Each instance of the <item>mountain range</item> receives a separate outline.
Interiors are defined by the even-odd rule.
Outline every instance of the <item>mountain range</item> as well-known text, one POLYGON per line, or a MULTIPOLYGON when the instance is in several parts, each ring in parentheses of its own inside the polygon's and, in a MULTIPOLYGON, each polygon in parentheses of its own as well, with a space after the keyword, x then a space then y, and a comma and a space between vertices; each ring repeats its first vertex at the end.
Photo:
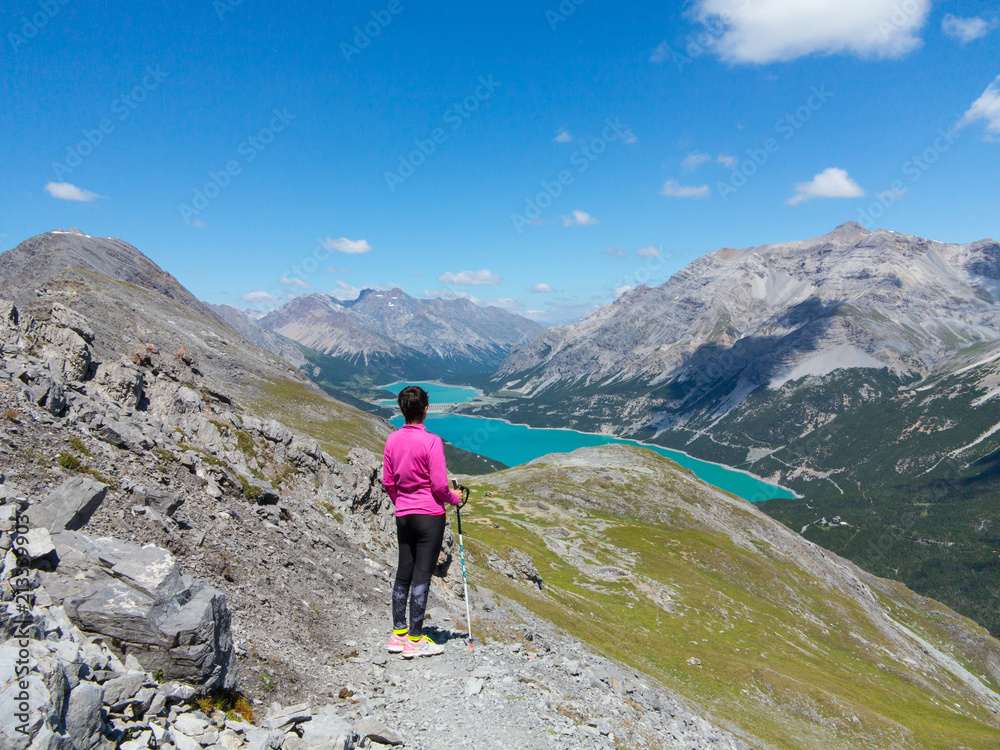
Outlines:
POLYGON ((989 239, 967 244, 944 243, 883 230, 871 232, 852 222, 814 239, 735 250, 726 248, 695 261, 657 288, 637 288, 578 324, 547 330, 529 344, 514 348, 494 379, 492 391, 510 397, 502 403, 478 408, 479 413, 539 425, 606 431, 651 441, 747 470, 794 489, 806 499, 766 501, 761 507, 808 537, 883 575, 898 577, 920 592, 938 597, 1000 633, 1000 603, 993 594, 998 576, 997 451, 1000 447, 1000 244, 989 239))
POLYGON ((383 378, 433 378, 491 374, 498 368, 512 347, 529 341, 543 329, 540 324, 497 307, 482 307, 464 299, 416 299, 395 288, 390 290, 364 289, 355 300, 343 301, 321 294, 301 295, 256 321, 261 328, 278 333, 350 366, 375 380, 383 378))

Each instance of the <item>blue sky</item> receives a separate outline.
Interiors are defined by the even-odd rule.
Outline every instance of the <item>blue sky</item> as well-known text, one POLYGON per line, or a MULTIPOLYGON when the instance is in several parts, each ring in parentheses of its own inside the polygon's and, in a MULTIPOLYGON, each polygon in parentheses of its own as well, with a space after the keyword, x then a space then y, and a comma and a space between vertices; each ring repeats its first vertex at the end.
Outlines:
POLYGON ((413 296, 466 295, 555 323, 581 317, 634 283, 659 283, 699 255, 716 250, 816 236, 848 220, 955 243, 1000 236, 1000 21, 995 3, 910 0, 698 0, 685 4, 576 0, 480 4, 397 1, 280 4, 251 0, 183 0, 128 4, 77 0, 8 0, 0 11, 0 119, 6 137, 0 141, 0 248, 53 228, 76 226, 90 235, 115 236, 132 243, 208 302, 267 307, 296 294, 319 291, 350 298, 360 287, 398 285, 413 296))

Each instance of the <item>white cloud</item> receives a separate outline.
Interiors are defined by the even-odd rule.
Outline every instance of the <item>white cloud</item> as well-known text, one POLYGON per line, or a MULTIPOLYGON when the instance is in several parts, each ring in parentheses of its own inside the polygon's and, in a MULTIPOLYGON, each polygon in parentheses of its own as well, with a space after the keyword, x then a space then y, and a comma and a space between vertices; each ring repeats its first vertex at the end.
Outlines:
POLYGON ((534 293, 552 293, 555 291, 550 284, 540 282, 532 284, 530 291, 534 293))
POLYGON ((712 160, 710 154, 703 152, 695 151, 692 152, 683 160, 681 165, 684 172, 694 172, 703 164, 712 160))
POLYGON ((307 290, 313 287, 301 279, 297 278, 290 279, 286 277, 281 277, 278 281, 279 285, 294 287, 303 290, 307 290))
POLYGON ((638 250, 637 255, 640 257, 648 258, 655 257, 659 257, 663 254, 660 249, 654 246, 647 246, 638 250))
POLYGON ((850 178, 846 170, 835 167, 831 167, 818 174, 810 181, 796 184, 795 188, 796 194, 785 203, 791 206, 818 198, 853 198, 865 196, 865 192, 855 181, 850 178))
POLYGON ((328 250, 332 250, 343 253, 352 254, 361 254, 370 252, 372 249, 371 245, 364 239, 358 240, 351 240, 347 238, 338 238, 340 239, 327 238, 323 243, 323 247, 328 250))
POLYGON ((569 227, 593 225, 600 223, 597 219, 584 211, 578 210, 574 210, 570 216, 563 216, 563 223, 564 227, 569 227))
POLYGON ((253 291, 241 296, 241 301, 250 305, 278 305, 283 301, 282 298, 265 291, 253 291))
POLYGON ((353 286, 341 280, 336 280, 336 288, 329 292, 329 295, 341 301, 356 300, 363 289, 353 286))
POLYGON ((617 246, 610 246, 605 249, 605 254, 612 257, 618 257, 622 258, 627 257, 626 252, 621 248, 617 246))
POLYGON ((681 164, 683 172, 690 173, 696 171, 701 165, 710 162, 714 162, 731 169, 737 168, 739 164, 739 160, 737 157, 721 153, 714 159, 709 153, 695 151, 688 154, 681 164))
POLYGON ((207 224, 203 221, 198 219, 194 219, 191 223, 192 226, 196 228, 206 228, 207 224))
POLYGON ((470 285, 477 285, 496 286, 501 284, 503 280, 502 277, 488 270, 484 269, 479 271, 463 271, 457 274, 449 272, 445 273, 437 279, 444 283, 467 286, 470 285))
POLYGON ((920 46, 923 42, 917 35, 926 21, 931 5, 929 0, 808 0, 698 0, 693 12, 695 19, 711 28, 724 29, 713 48, 723 59, 731 62, 760 64, 790 60, 816 53, 828 54, 843 53, 869 58, 895 58, 903 56, 920 46))
POLYGON ((681 185, 674 179, 668 179, 664 184, 660 191, 661 195, 669 197, 684 198, 704 198, 709 196, 711 191, 708 185, 694 186, 687 186, 681 185))
POLYGON ((563 127, 558 133, 554 139, 555 142, 560 143, 569 143, 573 141, 574 137, 563 127))
POLYGON ((78 187, 69 183, 63 183, 49 182, 44 188, 52 197, 63 200, 79 202, 90 202, 96 199, 103 197, 93 192, 78 187))
POLYGON ((987 133, 991 136, 1000 136, 1000 76, 997 76, 980 97, 974 102, 958 124, 958 127, 963 127, 979 120, 985 120, 987 133))
POLYGON ((986 36, 993 26, 991 22, 979 17, 963 18, 949 13, 944 16, 942 23, 942 29, 945 34, 965 44, 986 36))
POLYGON ((615 288, 613 292, 613 297, 616 299, 635 288, 631 285, 625 285, 615 288))

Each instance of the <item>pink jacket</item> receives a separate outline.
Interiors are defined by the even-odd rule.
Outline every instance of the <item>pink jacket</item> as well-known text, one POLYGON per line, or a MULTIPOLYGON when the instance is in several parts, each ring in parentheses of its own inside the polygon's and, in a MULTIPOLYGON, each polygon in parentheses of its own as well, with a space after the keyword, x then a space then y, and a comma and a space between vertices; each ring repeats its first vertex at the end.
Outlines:
POLYGON ((394 503, 397 517, 413 514, 440 515, 445 514, 445 504, 458 505, 462 499, 449 489, 442 439, 438 436, 427 432, 424 424, 403 426, 388 437, 384 452, 383 485, 394 503))

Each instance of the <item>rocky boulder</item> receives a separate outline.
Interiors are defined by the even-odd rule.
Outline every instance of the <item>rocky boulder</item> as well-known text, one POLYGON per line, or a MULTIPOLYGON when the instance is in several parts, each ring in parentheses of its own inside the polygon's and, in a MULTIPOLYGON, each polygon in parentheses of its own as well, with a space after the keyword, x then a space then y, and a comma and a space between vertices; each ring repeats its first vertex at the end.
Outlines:
POLYGON ((63 606, 70 619, 83 631, 116 639, 124 653, 134 656, 145 670, 162 674, 164 678, 186 680, 204 689, 231 688, 236 684, 237 671, 228 607, 222 593, 204 583, 182 575, 176 558, 167 551, 151 545, 143 546, 108 538, 92 538, 70 531, 63 531, 52 537, 60 563, 55 572, 44 577, 43 584, 54 602, 63 606))
POLYGON ((65 530, 76 531, 84 526, 106 497, 108 486, 86 477, 75 476, 68 479, 61 485, 50 493, 39 503, 31 508, 31 522, 34 526, 43 527, 54 533, 65 530))

